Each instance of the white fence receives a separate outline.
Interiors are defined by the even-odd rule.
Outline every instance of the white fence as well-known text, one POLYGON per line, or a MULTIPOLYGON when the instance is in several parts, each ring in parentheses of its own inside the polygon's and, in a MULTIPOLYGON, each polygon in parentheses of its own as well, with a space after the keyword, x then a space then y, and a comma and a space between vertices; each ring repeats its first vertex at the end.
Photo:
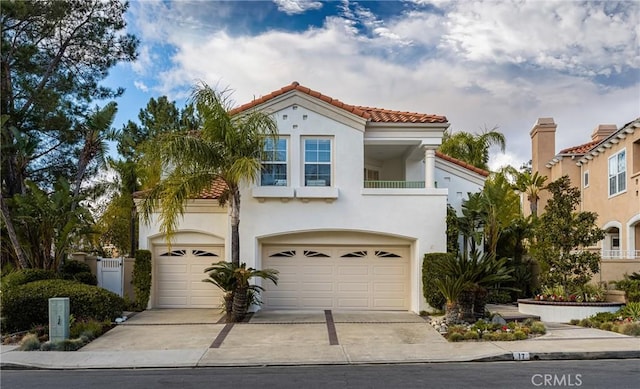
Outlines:
POLYGON ((120 296, 123 296, 123 287, 124 283, 123 268, 123 258, 105 258, 97 257, 97 272, 98 286, 107 289, 120 296))

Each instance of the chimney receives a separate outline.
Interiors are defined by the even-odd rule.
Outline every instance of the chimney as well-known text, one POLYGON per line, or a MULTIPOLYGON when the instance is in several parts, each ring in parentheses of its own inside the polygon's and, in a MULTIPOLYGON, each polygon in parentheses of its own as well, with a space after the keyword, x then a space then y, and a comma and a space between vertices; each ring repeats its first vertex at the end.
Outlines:
POLYGON ((555 134, 557 125, 555 123, 553 118, 539 118, 534 125, 530 133, 532 148, 532 173, 539 172, 540 175, 550 176, 545 165, 555 156, 555 134))
POLYGON ((614 124, 600 124, 594 130, 591 136, 592 140, 595 141, 601 141, 617 131, 617 126, 614 124))

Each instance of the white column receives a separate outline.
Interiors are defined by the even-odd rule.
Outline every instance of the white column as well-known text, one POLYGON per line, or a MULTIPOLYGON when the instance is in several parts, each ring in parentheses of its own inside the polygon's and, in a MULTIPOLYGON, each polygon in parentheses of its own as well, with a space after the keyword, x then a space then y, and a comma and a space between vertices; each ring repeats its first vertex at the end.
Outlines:
POLYGON ((425 188, 435 188, 435 149, 430 147, 425 147, 425 188))

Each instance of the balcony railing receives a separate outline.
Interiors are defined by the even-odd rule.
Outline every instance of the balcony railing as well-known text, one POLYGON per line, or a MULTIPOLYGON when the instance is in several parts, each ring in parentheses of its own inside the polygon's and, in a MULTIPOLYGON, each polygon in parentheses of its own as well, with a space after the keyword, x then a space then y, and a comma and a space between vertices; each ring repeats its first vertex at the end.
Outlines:
POLYGON ((371 189, 420 189, 425 188, 425 181, 400 181, 378 180, 364 180, 364 188, 371 189))
POLYGON ((617 250, 601 250, 601 257, 604 259, 640 259, 640 250, 631 250, 627 251, 617 250))

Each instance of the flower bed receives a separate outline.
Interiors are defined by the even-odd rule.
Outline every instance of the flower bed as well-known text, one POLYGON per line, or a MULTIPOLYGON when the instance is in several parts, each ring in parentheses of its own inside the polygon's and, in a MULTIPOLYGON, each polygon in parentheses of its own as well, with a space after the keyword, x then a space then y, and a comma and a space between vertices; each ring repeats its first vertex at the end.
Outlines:
POLYGON ((435 319, 431 319, 430 322, 434 328, 439 331, 441 335, 451 342, 470 341, 507 341, 524 340, 542 335, 546 332, 546 328, 542 322, 536 321, 529 319, 522 322, 505 322, 501 317, 497 320, 488 321, 481 319, 472 324, 467 323, 447 325, 444 320, 435 319))
POLYGON ((623 303, 609 302, 580 302, 558 301, 551 301, 528 299, 518 299, 518 308, 520 313, 539 316, 542 321, 549 322, 554 322, 567 323, 574 319, 584 319, 602 312, 616 312, 624 305, 623 303))
POLYGON ((615 332, 631 336, 640 336, 640 302, 631 302, 615 313, 606 312, 597 314, 584 319, 578 320, 576 319, 571 321, 570 324, 578 325, 584 327, 595 328, 603 330, 615 332))

